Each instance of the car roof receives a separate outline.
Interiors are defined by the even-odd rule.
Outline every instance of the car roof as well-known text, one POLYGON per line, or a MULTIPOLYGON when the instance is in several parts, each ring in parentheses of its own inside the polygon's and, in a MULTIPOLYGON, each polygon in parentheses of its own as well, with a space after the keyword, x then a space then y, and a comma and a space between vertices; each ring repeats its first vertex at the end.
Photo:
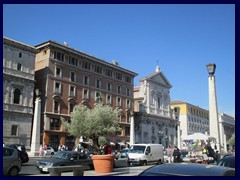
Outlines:
POLYGON ((235 175, 235 169, 231 168, 213 165, 202 164, 188 163, 167 163, 169 164, 164 164, 155 166, 145 170, 145 174, 147 171, 147 173, 158 176, 158 175, 173 176, 218 176, 231 175, 235 175))

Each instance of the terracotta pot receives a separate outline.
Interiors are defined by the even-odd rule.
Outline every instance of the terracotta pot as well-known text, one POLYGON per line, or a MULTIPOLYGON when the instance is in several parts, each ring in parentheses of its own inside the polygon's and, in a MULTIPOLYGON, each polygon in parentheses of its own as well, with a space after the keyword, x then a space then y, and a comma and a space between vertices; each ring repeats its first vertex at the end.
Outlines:
POLYGON ((114 155, 110 154, 106 155, 92 155, 93 165, 94 163, 94 168, 96 173, 107 173, 112 172, 114 163, 114 155))

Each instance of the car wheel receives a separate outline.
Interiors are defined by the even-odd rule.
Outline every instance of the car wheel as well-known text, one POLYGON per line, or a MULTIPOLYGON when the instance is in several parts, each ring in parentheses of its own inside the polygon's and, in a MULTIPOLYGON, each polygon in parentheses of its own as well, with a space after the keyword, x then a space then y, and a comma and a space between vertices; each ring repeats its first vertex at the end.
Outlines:
POLYGON ((19 170, 17 167, 12 167, 9 171, 8 175, 11 176, 18 176, 19 170))
POLYGON ((54 154, 54 152, 52 152, 51 155, 52 157, 54 154))

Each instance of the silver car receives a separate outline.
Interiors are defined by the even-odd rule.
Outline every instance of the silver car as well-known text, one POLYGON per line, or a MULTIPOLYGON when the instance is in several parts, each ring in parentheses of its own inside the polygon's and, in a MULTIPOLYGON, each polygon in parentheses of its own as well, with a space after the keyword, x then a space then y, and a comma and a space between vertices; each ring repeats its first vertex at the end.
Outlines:
POLYGON ((6 176, 18 176, 19 173, 21 169, 21 161, 20 157, 18 153, 18 150, 13 148, 4 146, 3 149, 3 175, 6 176))

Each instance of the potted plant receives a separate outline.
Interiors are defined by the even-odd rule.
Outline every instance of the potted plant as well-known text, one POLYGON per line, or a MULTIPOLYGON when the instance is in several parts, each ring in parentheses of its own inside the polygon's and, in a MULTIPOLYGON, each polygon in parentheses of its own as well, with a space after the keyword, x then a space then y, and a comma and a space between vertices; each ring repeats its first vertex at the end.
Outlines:
POLYGON ((85 136, 92 140, 95 153, 99 155, 93 155, 92 158, 95 170, 95 171, 99 173, 104 172, 108 172, 112 171, 113 166, 114 156, 109 154, 110 155, 100 155, 99 148, 99 137, 103 136, 107 134, 113 134, 116 132, 122 131, 118 124, 117 119, 120 113, 120 109, 114 109, 110 106, 104 105, 102 103, 98 103, 91 109, 81 104, 75 106, 73 111, 71 114, 71 122, 66 121, 62 118, 61 118, 63 125, 70 134, 76 137, 85 136), (102 167, 98 168, 99 160, 105 164, 101 164, 102 167), (113 161, 109 164, 111 165, 107 164, 107 161, 113 161), (105 170, 103 165, 107 166, 105 170))

